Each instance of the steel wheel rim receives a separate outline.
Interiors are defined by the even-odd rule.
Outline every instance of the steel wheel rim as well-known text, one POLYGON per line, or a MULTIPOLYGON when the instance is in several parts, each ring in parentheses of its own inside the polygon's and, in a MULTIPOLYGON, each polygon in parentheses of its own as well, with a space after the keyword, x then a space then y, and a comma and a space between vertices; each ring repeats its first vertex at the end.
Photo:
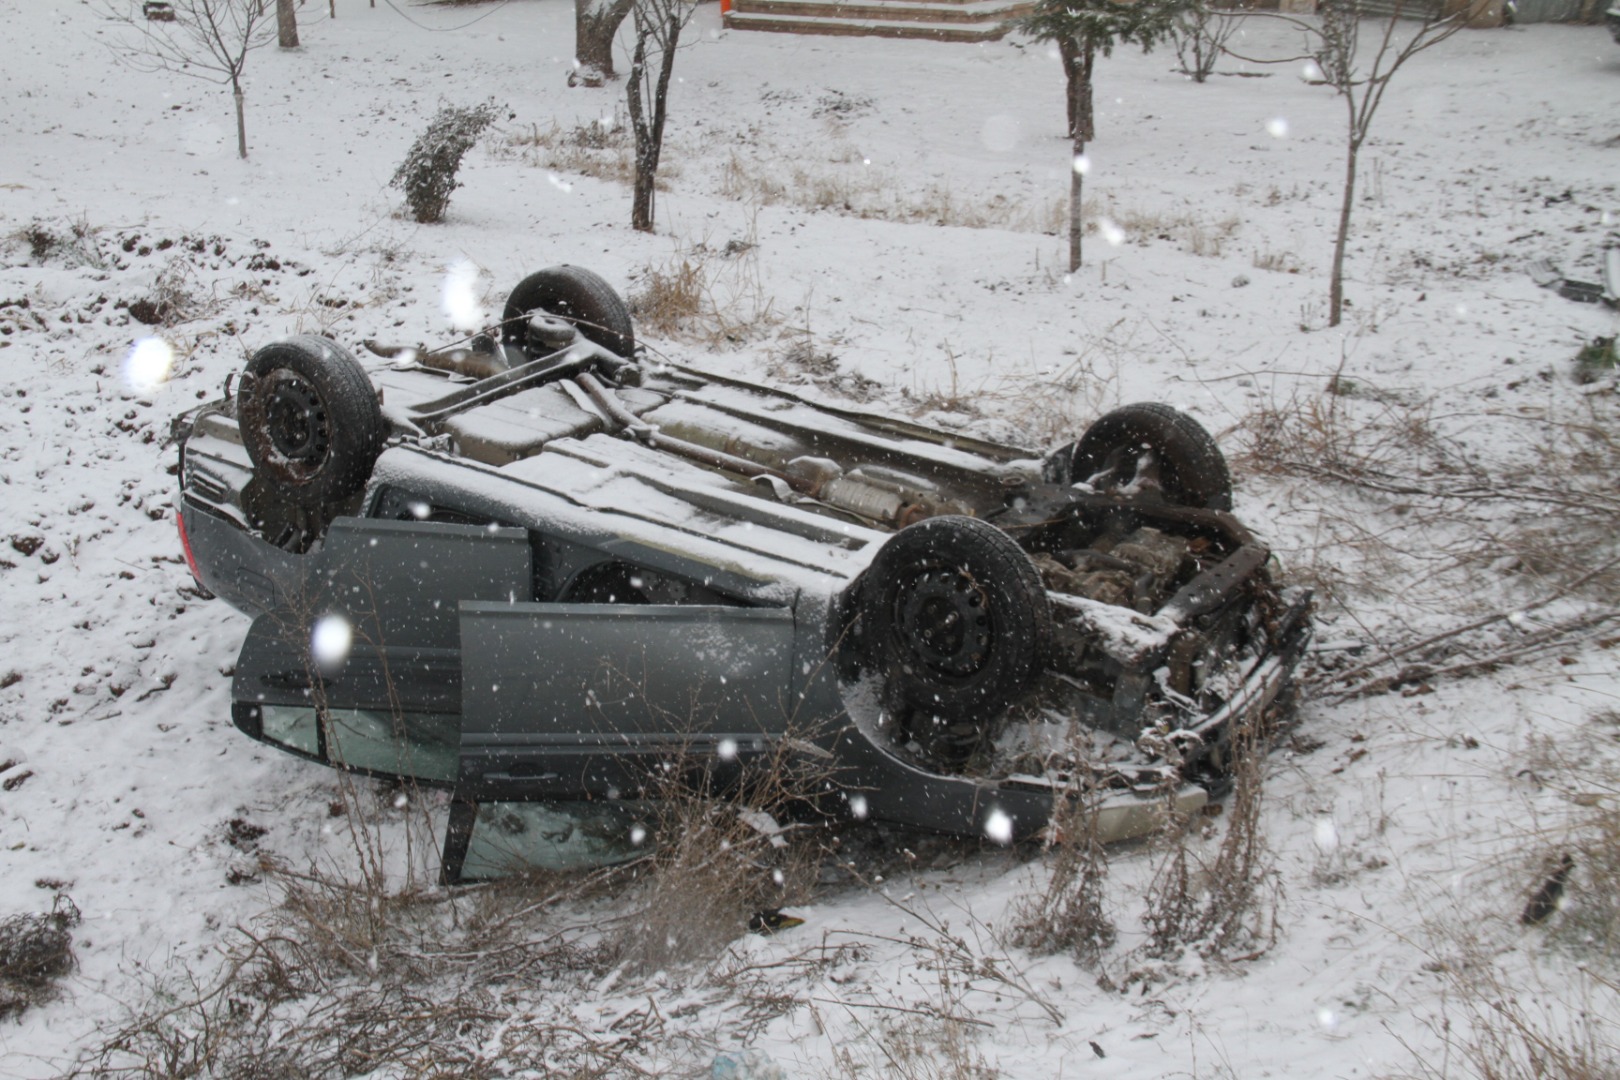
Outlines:
POLYGON ((916 574, 898 590, 894 609, 896 632, 909 666, 917 665, 949 678, 965 679, 982 671, 989 657, 992 635, 988 604, 982 588, 963 569, 948 567, 929 567, 916 574))
POLYGON ((330 453, 332 435, 330 421, 324 402, 311 384, 294 373, 283 370, 270 375, 264 390, 265 431, 277 455, 283 459, 299 477, 306 478, 318 472, 330 453))

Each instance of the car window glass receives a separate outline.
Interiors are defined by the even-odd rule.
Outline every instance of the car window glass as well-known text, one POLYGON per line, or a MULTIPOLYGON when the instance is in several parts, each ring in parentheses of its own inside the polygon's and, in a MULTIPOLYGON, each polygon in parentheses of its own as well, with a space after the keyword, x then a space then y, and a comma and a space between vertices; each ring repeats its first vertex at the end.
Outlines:
POLYGON ((647 855, 652 849, 650 821, 654 804, 633 800, 549 802, 486 802, 479 805, 461 872, 462 880, 487 880, 534 869, 564 871, 616 865, 647 855))
POLYGON ((266 740, 306 754, 318 756, 320 752, 318 725, 315 709, 308 707, 265 704, 259 709, 262 720, 262 737, 266 740))
POLYGON ((456 774, 459 749, 460 719, 454 715, 426 713, 395 713, 379 710, 353 709, 330 709, 329 713, 328 754, 332 762, 370 771, 434 781, 454 781, 456 774))
POLYGON ((266 704, 259 707, 263 740, 336 764, 377 773, 447 783, 455 779, 458 761, 460 718, 453 714, 423 713, 394 713, 386 710, 329 708, 325 744, 323 748, 317 710, 313 707, 266 704))

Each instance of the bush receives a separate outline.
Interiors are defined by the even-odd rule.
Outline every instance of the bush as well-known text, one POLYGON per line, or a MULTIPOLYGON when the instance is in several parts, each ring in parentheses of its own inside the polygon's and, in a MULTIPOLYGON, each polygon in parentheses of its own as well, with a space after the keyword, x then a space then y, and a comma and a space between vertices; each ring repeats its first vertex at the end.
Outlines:
POLYGON ((390 184, 403 189, 412 215, 420 224, 441 222, 452 191, 461 185, 455 180, 463 156, 499 115, 500 108, 492 101, 470 108, 447 106, 438 113, 425 131, 413 144, 406 158, 393 175, 390 184))
POLYGON ((14 915, 0 922, 0 1017, 16 1013, 49 996, 54 981, 70 972, 74 965, 70 929, 80 921, 80 911, 67 896, 62 895, 57 898, 51 914, 14 915))

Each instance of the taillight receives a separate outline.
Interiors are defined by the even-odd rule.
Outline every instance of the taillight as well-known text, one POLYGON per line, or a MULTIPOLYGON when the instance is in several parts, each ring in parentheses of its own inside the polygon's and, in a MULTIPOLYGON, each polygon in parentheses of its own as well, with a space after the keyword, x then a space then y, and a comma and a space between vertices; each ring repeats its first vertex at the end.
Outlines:
POLYGON ((189 540, 182 510, 176 510, 176 519, 180 540, 187 564, 195 580, 199 585, 203 585, 197 563, 189 540))

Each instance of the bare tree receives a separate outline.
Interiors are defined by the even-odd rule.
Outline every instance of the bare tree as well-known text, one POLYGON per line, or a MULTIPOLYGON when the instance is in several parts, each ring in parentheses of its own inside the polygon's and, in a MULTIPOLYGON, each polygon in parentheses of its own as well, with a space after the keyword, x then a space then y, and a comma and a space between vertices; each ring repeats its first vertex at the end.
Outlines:
POLYGON ((1482 0, 1473 0, 1445 13, 1450 5, 1412 0, 1396 0, 1387 14, 1370 15, 1362 0, 1322 0, 1316 20, 1281 16, 1305 32, 1307 44, 1304 54, 1268 62, 1313 61, 1322 79, 1342 97, 1347 109, 1345 176, 1330 276, 1329 326, 1342 323, 1344 259, 1354 203, 1359 154, 1369 134, 1376 113, 1395 74, 1413 56, 1443 42, 1465 26, 1482 0), (1369 28, 1374 45, 1364 53, 1362 46, 1363 31, 1369 28))
POLYGON ((681 32, 692 17, 694 6, 689 0, 634 0, 632 11, 636 37, 627 91, 628 105, 636 147, 632 216, 632 228, 650 233, 654 229, 656 176, 667 113, 668 91, 681 32))
POLYGON ((246 138, 242 78, 248 54, 276 37, 276 25, 270 18, 273 0, 172 0, 173 20, 148 21, 137 4, 132 0, 125 11, 110 10, 111 17, 139 31, 136 40, 113 46, 115 53, 137 70, 183 74, 231 86, 235 104, 239 157, 248 157, 246 138))
POLYGON ((1205 82, 1240 24, 1242 15, 1233 12, 1216 10, 1207 0, 1196 0, 1177 17, 1172 37, 1181 71, 1198 83, 1205 82))
POLYGON ((613 45, 618 30, 628 15, 636 0, 575 0, 576 42, 575 58, 576 68, 570 75, 570 85, 596 86, 616 77, 613 61, 613 45))
POLYGON ((299 46, 298 32, 294 0, 276 0, 276 10, 278 33, 278 45, 282 48, 295 48, 299 46))

